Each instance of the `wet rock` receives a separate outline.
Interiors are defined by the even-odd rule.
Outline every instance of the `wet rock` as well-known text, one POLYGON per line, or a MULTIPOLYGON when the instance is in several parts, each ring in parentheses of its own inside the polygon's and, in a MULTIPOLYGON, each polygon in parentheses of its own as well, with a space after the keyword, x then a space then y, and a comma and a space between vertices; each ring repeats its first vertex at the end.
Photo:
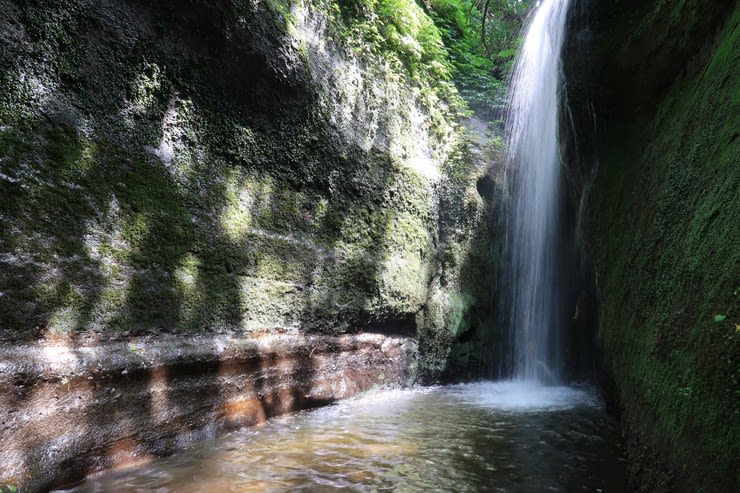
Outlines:
POLYGON ((124 465, 177 451, 192 440, 212 437, 221 430, 257 424, 273 416, 333 402, 373 388, 406 385, 413 377, 409 368, 416 355, 415 345, 411 339, 370 334, 336 336, 260 333, 243 339, 228 336, 177 338, 173 336, 137 339, 137 355, 131 352, 127 341, 78 345, 72 340, 0 348, 0 360, 5 361, 0 374, 0 390, 15 387, 15 393, 0 392, 0 408, 6 418, 0 431, 0 464, 0 483, 17 485, 24 491, 38 491, 80 479, 93 471, 124 465), (22 385, 14 385, 13 377, 20 374, 34 375, 22 385), (41 375, 57 375, 52 379, 41 375))

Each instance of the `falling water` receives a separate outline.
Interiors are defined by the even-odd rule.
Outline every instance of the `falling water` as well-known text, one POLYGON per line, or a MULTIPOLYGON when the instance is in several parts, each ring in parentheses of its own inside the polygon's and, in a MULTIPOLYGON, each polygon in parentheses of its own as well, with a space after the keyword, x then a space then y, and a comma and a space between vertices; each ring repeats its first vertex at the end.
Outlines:
POLYGON ((511 344, 509 368, 515 379, 554 383, 562 381, 561 338, 563 311, 562 287, 558 285, 561 236, 559 185, 560 154, 558 133, 559 93, 561 74, 561 51, 569 0, 542 0, 532 16, 513 76, 507 129, 509 152, 506 175, 511 188, 506 232, 504 286, 511 344))

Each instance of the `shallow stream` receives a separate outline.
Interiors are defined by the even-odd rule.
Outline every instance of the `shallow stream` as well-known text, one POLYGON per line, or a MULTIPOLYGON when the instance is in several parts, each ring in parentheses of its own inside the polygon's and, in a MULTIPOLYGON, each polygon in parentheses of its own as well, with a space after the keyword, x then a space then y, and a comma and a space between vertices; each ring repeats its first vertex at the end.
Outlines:
POLYGON ((533 384, 490 382, 418 389, 375 392, 324 408, 273 419, 266 424, 233 432, 214 440, 195 443, 183 453, 132 469, 102 473, 68 492, 320 492, 324 491, 463 492, 501 491, 512 492, 618 492, 627 491, 623 459, 615 420, 605 413, 602 401, 590 387, 546 387, 533 384))

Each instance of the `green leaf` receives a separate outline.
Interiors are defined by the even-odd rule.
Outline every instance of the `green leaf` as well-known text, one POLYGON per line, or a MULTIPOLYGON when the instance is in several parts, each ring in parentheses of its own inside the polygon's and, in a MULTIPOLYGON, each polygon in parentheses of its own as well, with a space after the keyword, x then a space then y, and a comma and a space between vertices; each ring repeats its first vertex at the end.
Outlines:
POLYGON ((10 493, 16 493, 17 491, 17 487, 13 485, 7 485, 7 487, 10 493))
MULTIPOLYGON (((65 375, 61 380, 61 384, 64 385, 65 385, 69 384, 69 380, 65 375)), ((10 486, 11 485, 7 486, 10 487, 10 486)))
POLYGON ((500 58, 509 58, 515 56, 517 52, 517 48, 509 48, 500 51, 494 55, 495 57, 500 58))
POLYGON ((718 314, 714 315, 714 322, 721 322, 725 320, 726 318, 726 316, 721 314, 718 314))

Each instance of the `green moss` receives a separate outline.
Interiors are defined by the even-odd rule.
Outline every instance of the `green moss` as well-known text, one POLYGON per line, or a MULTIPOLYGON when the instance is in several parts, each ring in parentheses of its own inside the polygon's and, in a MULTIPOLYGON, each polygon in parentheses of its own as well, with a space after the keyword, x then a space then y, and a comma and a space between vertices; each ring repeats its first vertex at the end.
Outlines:
POLYGON ((737 139, 738 105, 731 102, 739 88, 737 78, 732 76, 740 47, 740 35, 736 28, 740 19, 737 8, 705 69, 699 75, 675 85, 660 105, 652 121, 635 134, 649 136, 644 140, 638 137, 625 151, 613 150, 599 184, 599 238, 605 242, 598 259, 605 303, 600 332, 628 417, 655 448, 673 459, 679 477, 690 479, 692 486, 704 491, 720 490, 737 481, 736 459, 740 440, 740 412, 736 405, 740 391, 737 361, 740 350, 740 337, 734 325, 740 320, 740 305, 733 293, 740 271, 740 254, 737 248, 740 211, 736 198, 740 184, 740 149, 737 139), (728 319, 715 323, 714 314, 726 314, 728 319))
MULTIPOLYGON (((339 332, 377 324, 405 329, 416 319, 423 347, 430 348, 423 371, 434 376, 447 366, 451 343, 479 325, 484 270, 490 268, 490 213, 474 188, 481 172, 458 120, 468 109, 453 84, 459 62, 449 58, 449 29, 438 25, 419 3, 408 0, 226 3, 190 2, 180 8, 140 3, 127 6, 126 33, 118 33, 116 22, 79 2, 63 3, 39 0, 28 4, 18 22, 29 30, 10 52, 0 51, 0 154, 3 176, 0 180, 0 316, 4 338, 33 338, 47 330, 116 332, 234 330, 282 327, 339 332), (328 15, 324 51, 308 45, 303 17, 328 15), (327 53, 332 63, 346 63, 355 78, 323 80, 327 53)), ((471 62, 480 76, 490 67, 480 55, 471 62)), ((471 26, 462 37, 471 42, 471 26)))

